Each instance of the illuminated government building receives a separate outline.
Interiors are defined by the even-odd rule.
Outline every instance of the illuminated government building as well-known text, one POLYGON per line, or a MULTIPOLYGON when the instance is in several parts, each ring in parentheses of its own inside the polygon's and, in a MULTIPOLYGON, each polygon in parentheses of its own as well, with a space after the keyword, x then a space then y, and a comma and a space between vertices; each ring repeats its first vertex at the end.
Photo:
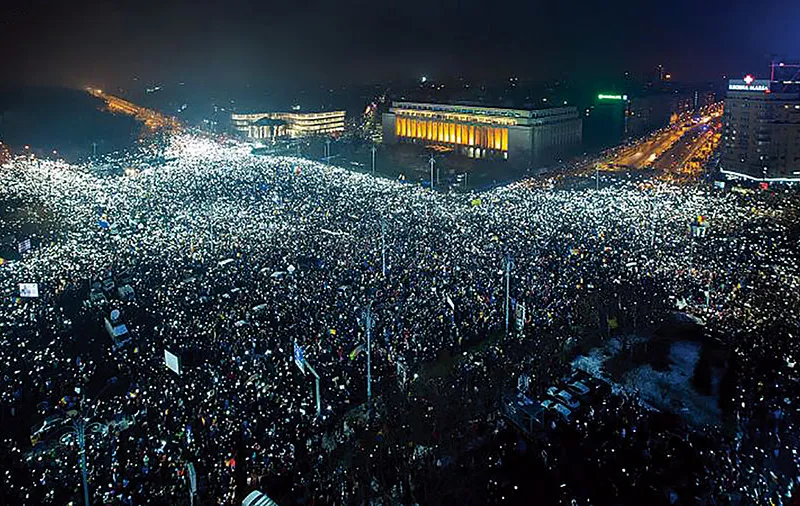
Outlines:
POLYGON ((389 112, 383 114, 383 142, 388 144, 405 143, 446 147, 472 158, 504 159, 516 165, 529 166, 535 163, 546 163, 575 152, 580 147, 582 139, 582 121, 575 107, 560 107, 530 110, 409 102, 393 102, 389 112))
POLYGON ((231 115, 232 126, 250 139, 265 140, 275 140, 281 138, 298 138, 325 135, 334 135, 342 133, 345 128, 345 111, 325 112, 270 112, 241 114, 235 113, 231 115))

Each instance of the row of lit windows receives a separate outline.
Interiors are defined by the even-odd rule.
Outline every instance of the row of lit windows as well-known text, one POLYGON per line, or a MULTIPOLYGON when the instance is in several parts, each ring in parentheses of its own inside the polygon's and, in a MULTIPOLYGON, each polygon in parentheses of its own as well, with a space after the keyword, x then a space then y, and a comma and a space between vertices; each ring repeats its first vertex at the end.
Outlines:
POLYGON ((318 134, 334 133, 344 131, 344 123, 330 124, 313 127, 312 128, 304 127, 282 125, 274 126, 258 126, 250 125, 246 127, 241 127, 237 129, 251 138, 258 139, 288 136, 291 137, 300 137, 318 134))
POLYGON ((463 107, 448 105, 427 104, 400 102, 393 102, 393 112, 415 115, 428 113, 459 114, 496 119, 500 117, 515 118, 540 118, 567 114, 572 115, 578 111, 573 107, 562 107, 531 110, 524 110, 497 108, 477 107, 463 107))
POLYGON ((448 105, 422 104, 417 103, 393 102, 394 112, 398 112, 405 111, 411 114, 417 114, 426 111, 448 114, 462 114, 474 116, 502 117, 523 118, 528 117, 530 111, 496 108, 468 107, 463 107, 448 105))
POLYGON ((325 119, 330 120, 335 120, 339 119, 343 121, 345 117, 345 111, 333 111, 335 112, 311 113, 275 113, 270 115, 278 119, 283 119, 291 121, 301 121, 325 119))
POLYGON ((415 119, 411 118, 397 117, 395 125, 397 137, 419 139, 452 144, 485 148, 504 151, 508 151, 508 129, 485 126, 467 125, 415 119))
POLYGON ((285 129, 282 125, 277 127, 263 126, 250 126, 245 132, 250 138, 257 139, 270 139, 283 136, 285 133, 285 129))
POLYGON ((344 124, 345 121, 343 117, 341 118, 332 118, 309 120, 283 120, 287 123, 297 125, 311 125, 328 124, 337 123, 344 124))
POLYGON ((420 110, 400 109, 394 109, 395 114, 399 115, 415 117, 431 120, 460 122, 467 123, 471 122, 478 123, 504 125, 512 126, 517 124, 517 120, 509 118, 492 115, 487 115, 471 114, 456 112, 440 112, 420 110))
POLYGON ((289 125, 289 130, 304 131, 313 131, 331 129, 344 129, 345 125, 342 123, 327 123, 329 124, 311 125, 299 125, 297 124, 289 125))
POLYGON ((290 113, 286 112, 274 113, 266 113, 232 114, 231 118, 233 122, 242 121, 252 122, 264 118, 292 121, 311 121, 316 120, 341 121, 345 120, 345 111, 331 111, 333 112, 309 113, 290 113))
POLYGON ((344 129, 344 123, 342 122, 340 123, 334 123, 312 124, 293 124, 288 127, 292 130, 301 131, 314 131, 332 129, 344 129))

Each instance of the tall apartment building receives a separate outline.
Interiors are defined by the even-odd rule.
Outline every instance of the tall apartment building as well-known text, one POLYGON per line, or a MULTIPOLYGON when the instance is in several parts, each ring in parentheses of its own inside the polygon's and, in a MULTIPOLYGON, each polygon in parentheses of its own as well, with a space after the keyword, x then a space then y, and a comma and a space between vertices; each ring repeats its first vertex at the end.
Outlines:
POLYGON ((724 105, 724 124, 720 165, 723 173, 758 180, 800 180, 800 90, 797 85, 789 85, 764 79, 754 79, 751 75, 742 79, 730 80, 724 105))

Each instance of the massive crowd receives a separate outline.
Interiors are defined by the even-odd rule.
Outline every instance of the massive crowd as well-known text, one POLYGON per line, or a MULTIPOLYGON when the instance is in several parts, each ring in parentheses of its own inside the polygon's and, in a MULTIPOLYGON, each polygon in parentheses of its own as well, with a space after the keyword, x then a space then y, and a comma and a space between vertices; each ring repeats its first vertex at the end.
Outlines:
MULTIPOLYGON (((552 179, 530 179, 474 195, 444 194, 303 159, 252 155, 248 146, 183 135, 173 138, 164 163, 116 176, 95 174, 90 166, 18 158, 0 168, 0 202, 37 210, 28 216, 50 220, 35 232, 35 247, 18 261, 0 264, 3 425, 18 427, 3 435, 4 470, 4 492, 15 504, 56 503, 79 498, 80 482, 73 442, 25 444, 29 423, 91 406, 93 420, 133 419, 133 426, 89 439, 92 502, 110 504, 188 504, 185 464, 192 461, 199 471, 203 504, 234 504, 255 487, 299 503, 435 503, 423 477, 449 465, 435 449, 461 428, 430 421, 439 409, 459 410, 499 430, 493 397, 524 371, 533 375, 533 390, 564 374, 569 360, 560 352, 577 325, 614 316, 633 329, 679 302, 734 348, 740 377, 730 411, 733 429, 702 428, 708 447, 693 447, 691 439, 662 434, 635 403, 611 402, 542 450, 542 474, 566 479, 569 456, 558 457, 556 447, 588 448, 600 468, 623 453, 631 460, 611 474, 618 483, 598 498, 584 480, 559 486, 557 498, 567 504, 607 504, 626 496, 619 489, 646 482, 666 503, 743 504, 785 500, 797 473, 798 246, 798 199, 791 191, 737 192, 643 180, 607 180, 601 189, 565 187, 552 179), (524 340, 494 340, 505 332, 506 268, 510 258, 510 298, 525 304, 529 323, 524 340), (371 304, 375 325, 372 332, 373 421, 357 416, 367 397, 364 309, 371 304), (108 303, 88 303, 92 285, 108 279, 131 284, 136 299, 124 300, 107 290, 108 303), (118 349, 104 332, 103 318, 117 308, 132 340, 118 349), (294 364, 295 342, 321 378, 322 414, 316 417, 313 379, 294 364), (697 450, 701 466, 689 477, 662 455, 674 450, 682 455, 697 450), (459 357, 449 373, 429 380, 423 364, 447 362, 446 357, 459 357), (711 223, 706 238, 691 238, 686 227, 702 215, 711 223), (165 368, 165 348, 183 357, 180 376, 165 368), (19 297, 18 283, 39 283, 39 298, 19 297), (386 469, 382 477, 358 467, 362 458, 386 469), (442 390, 455 390, 462 403, 444 407, 442 390), (653 476, 658 465, 676 479, 667 486, 653 476), (433 431, 416 435, 415 419, 433 431)), ((488 447, 480 451, 501 460, 504 449, 488 447)))

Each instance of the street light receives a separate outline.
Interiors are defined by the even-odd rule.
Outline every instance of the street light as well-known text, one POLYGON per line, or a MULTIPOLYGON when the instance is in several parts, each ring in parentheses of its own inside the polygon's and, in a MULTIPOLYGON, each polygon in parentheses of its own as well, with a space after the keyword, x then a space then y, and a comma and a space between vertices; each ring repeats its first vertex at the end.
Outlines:
MULTIPOLYGON (((91 418, 94 414, 94 410, 90 410, 86 400, 85 393, 82 393, 81 404, 81 409, 73 420, 71 430, 69 431, 60 438, 60 444, 65 445, 70 443, 71 436, 76 436, 79 447, 80 462, 85 506, 90 506, 86 460, 85 437, 87 428, 90 433, 107 432, 107 426, 99 422, 94 422, 88 423, 91 418)), ((104 393, 106 389, 117 381, 117 377, 112 377, 108 381, 97 397, 104 393)), ((85 392, 82 388, 80 392, 85 392)))
POLYGON ((367 373, 367 410, 369 414, 371 404, 371 399, 372 395, 371 390, 371 333, 374 326, 374 320, 372 314, 372 302, 370 302, 364 310, 362 314, 362 324, 365 330, 366 334, 367 347, 366 351, 367 373))
POLYGON ((430 182, 431 190, 434 190, 434 166, 435 160, 433 155, 432 153, 429 160, 430 164, 430 182))
POLYGON ((65 446, 70 445, 73 436, 77 438, 79 449, 80 463, 85 506, 90 506, 86 461, 85 437, 87 428, 91 433, 102 432, 107 432, 107 428, 104 424, 97 422, 87 423, 91 414, 86 410, 82 410, 73 421, 71 430, 62 436, 60 440, 61 444, 65 446))
POLYGON ((599 173, 600 165, 599 163, 595 165, 595 171, 596 187, 596 191, 599 191, 599 173))
POLYGON ((385 240, 386 228, 386 223, 385 216, 381 216, 381 249, 382 271, 382 275, 385 280, 386 277, 386 244, 385 240))
POLYGON ((509 250, 506 254, 505 275, 506 286, 505 309, 505 334, 507 338, 509 331, 510 309, 510 282, 512 262, 509 250))

